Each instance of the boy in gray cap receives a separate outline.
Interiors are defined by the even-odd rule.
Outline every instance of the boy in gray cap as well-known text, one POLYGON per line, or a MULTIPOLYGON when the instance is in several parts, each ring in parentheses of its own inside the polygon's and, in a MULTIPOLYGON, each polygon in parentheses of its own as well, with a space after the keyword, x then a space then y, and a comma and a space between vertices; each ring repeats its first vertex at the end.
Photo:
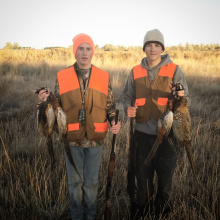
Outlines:
POLYGON ((170 58, 169 54, 161 55, 164 50, 164 38, 162 34, 157 28, 146 33, 143 43, 143 50, 147 55, 142 60, 140 64, 132 68, 129 75, 123 92, 124 98, 124 108, 126 113, 129 118, 135 118, 134 144, 130 148, 129 166, 128 175, 128 191, 131 202, 131 215, 132 219, 142 217, 153 212, 158 215, 163 212, 163 215, 168 214, 170 210, 168 203, 170 197, 172 180, 173 175, 176 165, 176 153, 172 146, 171 147, 165 138, 159 146, 155 157, 149 166, 143 165, 156 139, 156 132, 157 122, 161 115, 165 110, 170 90, 170 82, 179 83, 183 84, 184 90, 178 92, 178 96, 188 96, 188 87, 183 73, 179 66, 173 63, 170 58), (158 185, 156 197, 154 199, 154 186, 153 182, 154 176, 155 170, 158 177, 158 185))

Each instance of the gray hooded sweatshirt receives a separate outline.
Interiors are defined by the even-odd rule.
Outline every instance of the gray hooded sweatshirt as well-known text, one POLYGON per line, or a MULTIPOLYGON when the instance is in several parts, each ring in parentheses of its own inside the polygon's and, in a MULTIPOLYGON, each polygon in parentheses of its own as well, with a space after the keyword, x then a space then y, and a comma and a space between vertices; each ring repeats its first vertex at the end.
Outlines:
MULTIPOLYGON (((135 88, 133 78, 133 70, 132 68, 128 77, 124 90, 123 89, 124 103, 123 101, 125 113, 127 113, 127 108, 131 105, 132 101, 134 102, 136 94, 135 93, 135 88)), ((147 72, 151 81, 151 85, 152 85, 155 79, 158 74, 161 67, 166 65, 170 63, 172 63, 172 61, 170 58, 169 54, 167 54, 161 56, 161 61, 157 66, 150 68, 147 63, 147 57, 143 58, 140 65, 147 70, 147 72)), ((135 130, 151 135, 156 135, 156 133, 157 121, 154 120, 152 116, 151 115, 151 119, 149 121, 142 123, 135 123, 135 130)), ((178 65, 177 67, 173 77, 173 82, 176 83, 181 83, 184 87, 184 95, 188 97, 187 98, 189 101, 188 88, 187 83, 184 75, 182 71, 178 65)))

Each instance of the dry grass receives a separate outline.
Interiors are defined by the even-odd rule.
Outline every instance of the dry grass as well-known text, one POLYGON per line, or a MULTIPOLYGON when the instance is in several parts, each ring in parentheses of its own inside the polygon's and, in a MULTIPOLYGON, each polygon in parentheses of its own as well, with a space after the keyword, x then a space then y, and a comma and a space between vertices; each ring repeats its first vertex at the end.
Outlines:
MULTIPOLYGON (((1 78, 0 87, 0 157, 0 219, 70 219, 69 200, 66 170, 62 147, 59 142, 55 142, 56 168, 52 174, 44 139, 40 140, 36 127, 36 104, 38 100, 33 91, 40 86, 47 86, 53 90, 55 82, 56 72, 72 64, 74 60, 70 50, 56 50, 52 51, 24 50, 14 51, 0 50, 0 74, 1 78)), ((178 163, 173 180, 173 193, 171 199, 175 208, 168 219, 212 219, 220 219, 220 165, 219 161, 220 137, 220 53, 212 51, 208 52, 187 52, 169 51, 174 62, 178 63, 185 73, 187 79, 192 100, 190 108, 192 119, 193 147, 200 185, 195 184, 185 153, 181 149, 178 159, 178 163)), ((137 55, 130 52, 97 52, 93 60, 94 64, 110 73, 112 84, 117 106, 120 110, 120 118, 123 123, 122 129, 117 136, 116 165, 112 187, 111 200, 113 219, 129 219, 129 198, 126 191, 126 181, 129 141, 129 123, 123 111, 122 102, 122 92, 128 73, 133 66, 139 63, 144 54, 141 50, 137 55)), ((98 200, 98 218, 103 219, 108 160, 111 146, 112 135, 108 134, 103 152, 103 160, 101 165, 98 200)))

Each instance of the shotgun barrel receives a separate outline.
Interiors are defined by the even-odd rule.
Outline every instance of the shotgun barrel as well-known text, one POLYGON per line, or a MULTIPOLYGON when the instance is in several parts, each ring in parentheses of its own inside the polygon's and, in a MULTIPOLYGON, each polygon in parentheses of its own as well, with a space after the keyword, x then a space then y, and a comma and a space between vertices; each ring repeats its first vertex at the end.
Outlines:
MULTIPOLYGON (((110 206, 110 199, 111 185, 114 171, 116 155, 115 157, 115 150, 114 152, 115 146, 116 134, 113 134, 112 146, 110 156, 108 168, 107 186, 106 187, 106 201, 105 216, 104 214, 105 220, 109 220, 111 219, 110 206)), ((119 110, 116 110, 116 114, 115 123, 116 125, 118 121, 119 110)))

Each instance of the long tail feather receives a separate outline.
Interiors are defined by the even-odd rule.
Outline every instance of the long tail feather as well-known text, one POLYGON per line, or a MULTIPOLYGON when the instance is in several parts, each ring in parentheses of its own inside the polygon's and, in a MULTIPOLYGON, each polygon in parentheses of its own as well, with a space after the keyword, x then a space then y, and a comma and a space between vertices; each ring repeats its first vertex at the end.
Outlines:
POLYGON ((149 154, 144 163, 144 165, 149 166, 151 162, 155 156, 159 145, 161 144, 163 139, 164 131, 162 127, 163 126, 160 126, 157 131, 157 137, 155 142, 149 154))
POLYGON ((196 170, 193 156, 192 151, 191 145, 191 141, 184 141, 184 145, 188 159, 192 170, 194 176, 197 181, 197 179, 196 170))
POLYGON ((70 162, 74 168, 77 174, 80 176, 80 174, 77 168, 73 159, 69 144, 69 143, 66 137, 63 137, 62 141, 64 144, 64 148, 68 158, 70 162))
POLYGON ((47 138, 47 146, 48 150, 51 160, 51 169, 52 171, 55 165, 55 159, 53 147, 53 142, 51 137, 49 138, 47 138))
POLYGON ((155 156, 159 145, 160 144, 160 140, 161 139, 157 138, 149 154, 144 163, 144 165, 149 166, 151 162, 155 156))

